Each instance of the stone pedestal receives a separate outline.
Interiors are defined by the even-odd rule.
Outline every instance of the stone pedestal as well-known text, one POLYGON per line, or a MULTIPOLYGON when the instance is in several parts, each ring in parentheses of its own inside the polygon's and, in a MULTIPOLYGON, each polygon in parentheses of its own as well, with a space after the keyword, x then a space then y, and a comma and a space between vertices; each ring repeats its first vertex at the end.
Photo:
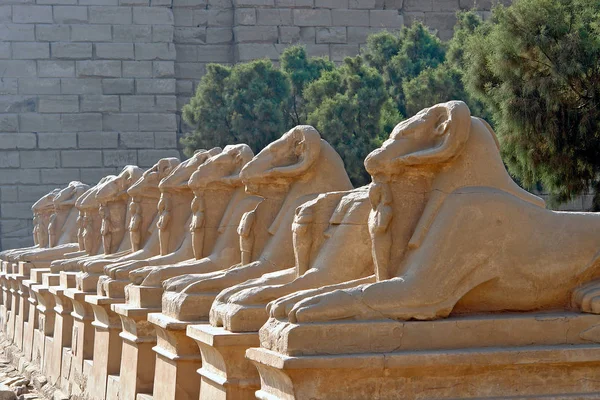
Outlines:
MULTIPOLYGON (((120 378, 114 382, 119 384, 119 399, 128 400, 136 400, 137 394, 153 394, 156 355, 153 349, 157 342, 154 326, 148 320, 148 314, 154 312, 160 312, 162 288, 144 287, 131 285, 126 288, 128 295, 128 304, 113 304, 112 309, 120 316, 123 330, 120 335, 123 340, 120 372, 120 378)), ((109 393, 116 392, 109 384, 109 393)))
POLYGON ((7 320, 7 326, 6 331, 8 340, 14 343, 15 338, 15 334, 16 318, 19 311, 19 307, 18 284, 16 278, 16 273, 12 273, 7 276, 8 294, 10 298, 10 302, 11 306, 8 313, 7 320))
POLYGON ((155 326, 157 337, 157 344, 154 348, 156 355, 155 381, 162 383, 155 386, 153 394, 154 399, 194 399, 199 398, 200 380, 195 372, 201 367, 201 356, 197 345, 192 339, 186 336, 186 327, 191 323, 176 320, 161 313, 152 313, 148 315, 148 320, 155 326))
MULTIPOLYGON (((75 395, 83 394, 86 389, 89 373, 85 371, 85 361, 88 361, 89 371, 91 367, 94 348, 94 337, 95 331, 93 326, 94 316, 91 306, 85 301, 85 297, 89 294, 74 288, 65 290, 64 295, 71 300, 73 307, 73 327, 71 343, 71 350, 65 354, 65 359, 61 373, 62 377, 61 381, 63 389, 68 388, 68 392, 75 395)), ((76 275, 77 273, 69 273, 61 272, 61 279, 64 275, 66 279, 66 274, 76 275)))
POLYGON ((247 356, 256 366, 261 376, 261 388, 255 396, 260 399, 357 399, 372 398, 375 392, 378 399, 460 399, 524 398, 558 398, 600 395, 600 381, 586 379, 600 371, 600 315, 566 313, 544 314, 496 315, 481 317, 450 318, 438 321, 406 322, 385 321, 322 323, 297 325, 270 320, 261 331, 261 347, 247 350, 247 356))
POLYGON ((55 315, 54 307, 55 307, 54 299, 49 290, 49 286, 55 286, 59 284, 59 276, 55 274, 44 273, 42 277, 42 285, 32 285, 31 289, 35 293, 37 301, 38 317, 38 328, 34 331, 33 352, 32 360, 39 365, 41 370, 44 375, 48 376, 49 371, 54 329, 55 315))
POLYGON ((29 278, 32 265, 26 262, 18 262, 18 273, 15 277, 18 289, 17 290, 17 297, 19 302, 18 311, 15 320, 15 338, 14 343, 19 350, 23 350, 24 332, 24 325, 29 317, 29 287, 23 283, 29 278))
POLYGON ((32 361, 33 357, 33 346, 35 331, 39 329, 39 319, 37 305, 37 297, 35 293, 32 289, 32 285, 38 285, 42 283, 42 277, 44 273, 51 272, 49 268, 34 268, 30 270, 29 280, 23 281, 23 285, 26 289, 28 296, 27 300, 28 304, 28 316, 26 321, 24 321, 23 328, 23 350, 24 356, 27 361, 32 361))
POLYGON ((109 375, 118 375, 120 370, 122 343, 119 335, 121 332, 121 323, 120 319, 116 313, 112 312, 111 305, 118 302, 123 302, 123 299, 113 299, 106 297, 94 295, 87 295, 85 301, 91 305, 94 315, 94 320, 92 324, 95 330, 94 337, 94 341, 93 362, 91 374, 88 379, 88 385, 86 392, 89 398, 96 400, 107 400, 106 393, 107 384, 109 375))
POLYGON ((72 335, 73 329, 73 317, 71 314, 73 310, 72 302, 63 294, 67 287, 62 285, 50 287, 50 292, 54 298, 55 305, 54 309, 55 313, 55 319, 53 341, 53 346, 51 350, 51 359, 48 379, 51 384, 60 387, 61 373, 63 362, 63 350, 66 348, 71 348, 72 335))
POLYGON ((11 306, 12 306, 11 300, 10 289, 8 282, 8 270, 10 269, 8 261, 2 261, 2 271, 0 274, 0 289, 2 292, 2 299, 0 307, 0 323, 1 321, 0 330, 7 334, 8 320, 11 306))
POLYGON ((259 346, 258 332, 240 333, 229 332, 222 328, 212 326, 208 324, 200 324, 187 326, 187 336, 195 340, 199 347, 202 357, 202 367, 198 372, 201 378, 200 400, 230 400, 255 399, 255 393, 260 387, 260 378, 257 370, 245 357, 246 349, 259 346))

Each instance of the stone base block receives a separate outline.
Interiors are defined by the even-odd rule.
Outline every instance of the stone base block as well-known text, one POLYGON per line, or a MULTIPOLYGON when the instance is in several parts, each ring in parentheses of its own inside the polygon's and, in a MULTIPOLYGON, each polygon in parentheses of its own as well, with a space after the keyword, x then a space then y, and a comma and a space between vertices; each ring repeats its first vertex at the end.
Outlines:
POLYGON ((195 321, 206 318, 207 320, 212 305, 218 293, 211 293, 191 294, 175 292, 165 292, 162 298, 162 308, 164 315, 176 320, 183 321, 195 321))
POLYGON ((49 284, 56 283, 55 279, 45 279, 47 274, 42 277, 42 284, 38 285, 32 285, 30 288, 35 294, 37 301, 37 308, 38 318, 37 329, 34 333, 33 350, 33 359, 44 374, 48 371, 47 356, 49 353, 49 349, 46 349, 46 338, 50 338, 53 336, 55 320, 55 313, 54 309, 55 305, 53 296, 49 291, 49 284))
POLYGON ((125 288, 131 281, 115 280, 110 279, 106 281, 103 285, 106 296, 112 298, 125 298, 125 288))
POLYGON ((157 344, 153 349, 156 353, 155 381, 161 383, 154 387, 153 395, 154 399, 199 399, 200 385, 200 380, 196 372, 201 366, 201 356, 197 345, 192 339, 186 336, 186 327, 192 323, 176 320, 159 313, 150 313, 147 319, 155 326, 157 337, 157 344))
POLYGON ((163 287, 149 287, 134 285, 130 285, 125 288, 127 304, 141 309, 144 308, 161 308, 161 304, 163 292, 163 287))
POLYGON ((93 365, 88 381, 87 393, 89 398, 95 400, 103 400, 107 399, 106 394, 107 384, 109 375, 118 375, 120 370, 122 343, 120 336, 121 330, 121 321, 117 314, 110 309, 111 305, 117 302, 122 302, 124 299, 112 299, 107 297, 92 295, 86 296, 85 301, 91 305, 94 315, 94 320, 92 324, 95 329, 94 340, 93 365))
POLYGON ((81 291, 97 293, 97 285, 99 280, 102 275, 98 274, 78 273, 76 276, 76 288, 81 291))
POLYGON ((64 291, 64 295, 71 300, 73 307, 73 328, 71 341, 70 358, 69 368, 63 368, 61 372, 62 381, 70 382, 71 386, 70 394, 83 394, 87 387, 87 378, 90 374, 84 372, 85 362, 87 361, 91 371, 91 360, 93 356, 94 346, 94 337, 95 331, 93 326, 94 316, 92 308, 85 300, 87 293, 74 289, 68 289, 64 291))
POLYGON ((597 398, 600 394, 600 381, 588 379, 600 372, 600 348, 596 345, 561 346, 527 346, 515 348, 475 348, 460 350, 370 354, 290 357, 264 349, 254 348, 248 350, 247 356, 256 365, 261 377, 261 388, 256 394, 256 398, 263 400, 304 400, 313 399, 328 400, 339 399, 358 400, 376 398, 380 400, 419 399, 564 399, 597 398))
POLYGON ((154 326, 147 319, 149 312, 159 312, 161 308, 138 308, 129 304, 113 304, 112 309, 120 316, 123 330, 120 334, 123 344, 122 350, 119 399, 126 400, 136 400, 136 396, 141 393, 151 394, 153 390, 156 358, 153 348, 157 341, 154 326))
POLYGON ((23 281, 24 291, 26 291, 28 296, 27 300, 28 304, 28 316, 23 323, 23 353, 26 360, 31 362, 32 358, 32 354, 34 337, 34 331, 39 329, 39 318, 37 306, 38 305, 36 293, 32 290, 32 286, 41 284, 43 275, 43 274, 51 272, 49 268, 42 268, 40 269, 34 268, 29 270, 29 279, 23 281))
POLYGON ((120 395, 120 390, 121 380, 120 376, 116 375, 110 375, 108 376, 107 385, 107 393, 106 398, 109 399, 117 399, 121 400, 122 398, 120 395))
POLYGON ((202 357, 202 367, 198 372, 201 378, 200 400, 230 400, 255 399, 255 393, 260 387, 260 378, 257 370, 245 357, 246 349, 259 346, 258 332, 238 333, 233 333, 221 328, 212 326, 208 324, 200 324, 187 326, 187 336, 195 340, 200 349, 202 357))
POLYGON ((436 321, 347 321, 327 323, 295 324, 271 319, 260 331, 261 348, 248 349, 246 355, 258 368, 261 379, 261 389, 257 394, 258 399, 354 399, 373 398, 375 392, 378 399, 461 399, 522 398, 526 396, 549 396, 553 398, 600 394, 600 380, 592 381, 584 377, 600 374, 600 315, 569 313, 539 313, 535 314, 506 314, 449 318, 436 321))
POLYGON ((51 384, 58 387, 60 385, 63 349, 71 347, 72 334, 73 328, 73 317, 71 314, 73 310, 72 303, 64 294, 65 289, 61 286, 54 286, 50 288, 50 293, 54 296, 55 308, 54 306, 55 316, 55 321, 53 338, 52 359, 48 379, 51 384))
POLYGON ((600 315, 576 313, 539 313, 537 314, 507 314, 461 317, 455 317, 433 321, 398 321, 388 320, 363 322, 357 321, 322 323, 293 324, 271 318, 260 331, 260 346, 288 356, 375 353, 432 350, 452 350, 476 347, 514 347, 534 345, 552 345, 600 343, 600 315))

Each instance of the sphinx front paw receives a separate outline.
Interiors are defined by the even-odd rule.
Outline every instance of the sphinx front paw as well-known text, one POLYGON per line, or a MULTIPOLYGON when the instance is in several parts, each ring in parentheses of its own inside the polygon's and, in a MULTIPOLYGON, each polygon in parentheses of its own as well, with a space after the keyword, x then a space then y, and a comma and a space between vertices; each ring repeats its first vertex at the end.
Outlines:
POLYGON ((572 295, 572 306, 581 311, 587 313, 600 314, 600 280, 596 280, 588 283, 585 285, 575 290, 572 295))

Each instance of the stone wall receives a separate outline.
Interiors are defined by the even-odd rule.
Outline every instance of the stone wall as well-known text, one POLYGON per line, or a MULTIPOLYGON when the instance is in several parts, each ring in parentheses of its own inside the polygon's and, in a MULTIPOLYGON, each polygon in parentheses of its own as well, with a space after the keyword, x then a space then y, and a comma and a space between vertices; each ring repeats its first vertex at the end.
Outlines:
POLYGON ((451 35, 456 10, 476 6, 485 14, 494 0, 70 0, 2 0, 0 7, 0 250, 31 244, 31 204, 43 194, 72 180, 80 180, 90 184, 130 163, 148 167, 162 156, 179 156, 177 136, 188 130, 177 112, 191 98, 208 62, 231 63, 265 57, 277 60, 284 48, 292 44, 304 44, 310 55, 330 57, 334 62, 358 53, 368 34, 384 29, 394 30, 418 18, 436 30, 443 39, 451 35))

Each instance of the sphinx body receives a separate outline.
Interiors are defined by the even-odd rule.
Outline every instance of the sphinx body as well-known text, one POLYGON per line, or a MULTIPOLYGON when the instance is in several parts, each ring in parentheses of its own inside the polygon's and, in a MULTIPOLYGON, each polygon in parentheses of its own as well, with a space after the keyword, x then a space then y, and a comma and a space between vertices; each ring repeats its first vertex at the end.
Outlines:
MULTIPOLYGON (((176 258, 169 255, 152 263, 131 273, 132 265, 111 266, 107 273, 112 279, 125 280, 132 276, 140 275, 140 280, 132 279, 135 284, 142 283, 148 272, 153 271, 176 274, 191 268, 202 266, 217 268, 220 262, 226 261, 236 262, 239 258, 239 253, 231 244, 232 233, 237 225, 241 213, 258 200, 244 194, 238 172, 253 156, 251 149, 246 145, 225 146, 223 151, 210 157, 196 168, 187 181, 187 186, 195 193, 190 209, 191 215, 187 218, 188 224, 185 254, 189 253, 191 245, 192 258, 169 265, 161 266, 162 261, 167 262, 176 258)), ((148 281, 143 282, 142 286, 157 286, 148 281)))
POLYGON ((13 259, 17 254, 43 248, 47 248, 49 244, 48 233, 48 226, 50 218, 54 210, 53 198, 61 191, 57 188, 43 196, 32 205, 33 221, 33 236, 34 246, 24 247, 26 248, 11 249, 0 252, 0 260, 8 261, 9 259, 13 259))
POLYGON ((78 235, 77 219, 79 212, 75 206, 76 200, 90 187, 78 181, 73 181, 65 188, 61 190, 52 198, 53 208, 53 212, 48 221, 47 229, 48 233, 48 248, 37 248, 30 251, 19 252, 14 258, 20 261, 50 261, 65 254, 79 249, 77 233, 78 235))
POLYGON ((210 157, 221 152, 220 147, 215 149, 198 151, 193 157, 177 165, 159 182, 158 186, 160 193, 153 229, 157 231, 157 236, 153 235, 152 254, 145 252, 139 256, 128 257, 109 263, 85 266, 91 271, 92 269, 107 274, 103 280, 112 279, 122 280, 127 278, 129 271, 143 266, 168 264, 190 259, 193 255, 189 232, 186 228, 190 221, 190 205, 193 195, 187 186, 187 182, 192 173, 210 157))
POLYGON ((269 317, 265 306, 272 300, 303 290, 314 289, 355 279, 368 278, 372 275, 373 265, 371 258, 371 241, 367 225, 370 208, 367 186, 350 191, 325 193, 297 208, 292 228, 295 258, 295 268, 265 275, 225 289, 217 296, 210 310, 210 323, 215 326, 222 326, 231 331, 257 331, 269 317))
POLYGON ((130 165, 123 168, 119 175, 106 177, 102 179, 82 202, 84 206, 88 211, 91 218, 87 221, 88 228, 83 232, 92 248, 84 254, 70 259, 54 261, 51 265, 52 271, 81 271, 85 262, 101 258, 115 258, 127 254, 132 250, 128 235, 124 235, 130 218, 127 205, 128 201, 127 189, 140 178, 143 172, 139 167, 130 165), (101 245, 97 246, 98 240, 101 245))
POLYGON ((211 157, 198 167, 189 178, 187 185, 195 194, 190 206, 191 215, 189 219, 188 234, 193 254, 193 258, 169 265, 152 265, 135 270, 129 274, 130 268, 117 268, 110 272, 113 277, 130 277, 133 282, 145 286, 159 286, 165 276, 176 276, 180 274, 204 268, 214 270, 239 261, 239 253, 235 245, 235 229, 241 216, 246 210, 250 209, 260 200, 256 197, 245 194, 239 175, 240 171, 254 155, 247 145, 227 145, 222 152, 211 157))
POLYGON ((158 238, 158 233, 155 227, 158 201, 160 194, 158 187, 160 180, 167 176, 180 163, 178 159, 172 158, 166 158, 160 160, 151 168, 143 173, 141 177, 127 189, 129 200, 129 213, 130 217, 127 228, 131 245, 131 252, 118 258, 104 258, 88 260, 83 263, 83 270, 90 273, 101 273, 106 266, 114 263, 147 258, 158 254, 159 249, 158 238))
POLYGON ((100 217, 99 208, 100 205, 95 196, 100 187, 107 181, 117 176, 109 175, 104 177, 95 185, 86 190, 77 200, 75 205, 79 211, 78 220, 80 220, 80 230, 78 226, 78 243, 83 244, 83 248, 80 246, 78 251, 67 253, 58 259, 51 262, 50 267, 53 273, 65 271, 75 270, 79 261, 84 260, 91 256, 102 255, 104 252, 100 233, 102 221, 100 217))
POLYGON ((487 124, 471 115, 463 102, 449 102, 425 110, 397 126, 388 141, 367 157, 365 164, 374 179, 370 195, 372 208, 369 219, 376 282, 347 288, 332 286, 318 294, 305 293, 290 299, 279 299, 270 305, 271 315, 281 318, 283 310, 291 322, 303 322, 348 319, 433 319, 455 314, 503 311, 524 311, 570 309, 573 292, 583 284, 594 280, 600 274, 597 257, 599 247, 600 217, 590 213, 554 212, 543 208, 543 202, 519 188, 508 175, 501 161, 495 136, 487 124), (410 188, 421 195, 421 200, 408 207, 401 193, 410 188), (414 219, 409 229, 399 230, 398 221, 401 217, 414 219))
MULTIPOLYGON (((242 262, 221 271, 191 274, 170 279, 164 282, 165 289, 172 293, 166 293, 163 299, 163 309, 169 309, 171 304, 180 304, 178 298, 198 294, 212 296, 224 288, 269 273, 288 269, 294 265, 293 241, 291 228, 295 210, 298 206, 328 190, 349 190, 351 186, 340 158, 330 145, 322 139, 314 128, 307 126, 297 126, 261 151, 240 173, 248 193, 255 193, 264 199, 257 207, 242 218, 238 230, 242 262), (269 227, 263 232, 260 227, 269 227)), ((208 309, 196 312, 195 318, 208 315, 208 309)))

